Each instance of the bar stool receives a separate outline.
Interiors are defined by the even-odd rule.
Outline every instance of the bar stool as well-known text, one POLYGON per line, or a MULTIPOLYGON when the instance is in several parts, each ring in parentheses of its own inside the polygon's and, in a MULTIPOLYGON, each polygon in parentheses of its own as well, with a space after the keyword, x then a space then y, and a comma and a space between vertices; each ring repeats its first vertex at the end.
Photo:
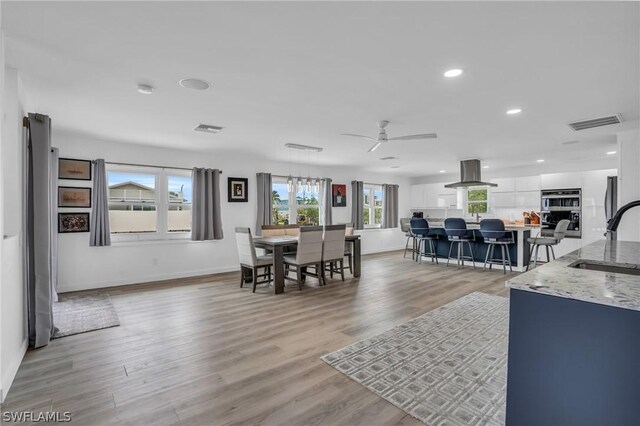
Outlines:
POLYGON ((511 261, 508 246, 514 243, 514 238, 513 231, 506 231, 503 221, 499 219, 485 219, 480 222, 480 231, 484 239, 485 243, 489 244, 487 251, 483 268, 484 272, 486 269, 486 265, 489 264, 489 268, 490 270, 493 264, 502 264, 504 273, 506 275, 506 262, 508 262, 510 271, 512 271, 511 261), (501 259, 494 259, 494 250, 496 245, 500 247, 501 251, 501 259))
POLYGON ((429 235, 429 226, 427 220, 423 218, 412 218, 410 221, 410 230, 417 243, 416 261, 421 263, 423 255, 430 255, 433 263, 434 259, 436 264, 438 264, 437 254, 435 250, 435 246, 434 242, 438 239, 437 235, 429 235), (426 243, 429 242, 430 252, 426 252, 426 243))
POLYGON ((469 234, 465 220, 460 218, 446 218, 444 224, 449 243, 451 241, 447 262, 447 267, 451 258, 452 247, 457 244, 457 267, 460 268, 460 262, 464 267, 464 260, 466 259, 472 261, 473 268, 475 269, 475 267, 471 242, 475 240, 473 233, 469 234), (464 253, 464 243, 468 244, 470 255, 465 257, 464 253))
POLYGON ((555 255, 553 246, 558 245, 566 235, 570 222, 569 220, 565 219, 559 221, 555 228, 553 237, 535 237, 527 239, 527 243, 531 245, 529 257, 529 262, 526 269, 528 272, 531 262, 531 258, 533 254, 533 267, 537 267, 538 251, 540 246, 544 246, 546 250, 547 263, 551 260, 549 254, 550 249, 554 261, 555 259, 555 255), (534 248, 535 250, 535 256, 534 253, 534 248))
POLYGON ((400 218, 401 231, 404 233, 407 238, 403 257, 406 258, 407 249, 410 250, 412 255, 413 260, 416 252, 416 241, 414 236, 411 232, 411 218, 400 218), (408 247, 410 240, 412 243, 412 248, 408 249, 408 247))

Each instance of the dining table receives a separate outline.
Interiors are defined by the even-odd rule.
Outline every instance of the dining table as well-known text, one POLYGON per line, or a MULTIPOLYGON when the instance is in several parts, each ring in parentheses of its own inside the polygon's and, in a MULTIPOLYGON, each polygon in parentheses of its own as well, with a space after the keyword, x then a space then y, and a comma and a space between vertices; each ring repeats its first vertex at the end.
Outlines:
MULTIPOLYGON (((272 236, 262 237, 258 236, 253 239, 255 247, 267 250, 273 252, 273 271, 274 293, 279 294, 284 293, 285 281, 285 269, 284 262, 285 248, 293 249, 297 246, 298 240, 296 236, 272 236)), ((353 265, 353 270, 352 272, 354 277, 360 277, 361 273, 361 244, 360 235, 345 235, 345 242, 352 245, 353 265)), ((245 275, 247 281, 251 281, 251 277, 245 275)))

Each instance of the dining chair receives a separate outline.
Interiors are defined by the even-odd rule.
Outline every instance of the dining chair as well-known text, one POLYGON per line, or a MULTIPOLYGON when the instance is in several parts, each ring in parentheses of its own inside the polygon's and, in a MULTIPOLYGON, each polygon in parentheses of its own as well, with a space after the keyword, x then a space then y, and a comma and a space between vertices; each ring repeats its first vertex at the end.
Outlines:
MULTIPOLYGON (((348 260, 348 269, 350 274, 353 274, 353 242, 345 242, 345 248, 344 255, 348 260)), ((347 223, 345 231, 345 236, 350 236, 354 235, 354 227, 353 223, 347 223)))
POLYGON ((273 255, 257 256, 256 251, 251 233, 250 228, 240 227, 236 227, 235 231, 237 247, 241 269, 241 280, 240 287, 242 288, 247 278, 247 272, 252 271, 253 291, 255 293, 257 284, 272 282, 271 273, 271 268, 273 264, 273 255), (260 281, 257 279, 266 277, 266 280, 260 281), (257 273, 262 269, 262 274, 257 273))
POLYGON ((423 218, 412 218, 410 222, 410 229, 412 234, 417 242, 417 247, 416 262, 422 263, 422 255, 430 255, 432 262, 438 263, 436 248, 434 241, 437 241, 438 237, 437 235, 431 234, 427 220, 423 218), (429 243, 430 251, 426 253, 426 246, 427 242, 429 243))
POLYGON ((484 272, 488 263, 490 271, 493 264, 502 264, 505 275, 507 262, 511 272, 512 270, 511 261, 509 251, 509 246, 514 244, 515 239, 512 231, 506 231, 505 226, 503 221, 499 219, 483 219, 480 223, 480 231, 484 240, 489 246, 487 250, 483 267, 484 272), (501 252, 501 259, 494 259, 494 248, 499 245, 501 252))
MULTIPOLYGON (((295 255, 284 255, 284 261, 287 271, 294 271, 296 274, 296 279, 299 289, 302 290, 303 276, 311 276, 316 277, 319 281, 320 285, 323 285, 323 269, 322 265, 323 243, 323 228, 320 226, 306 226, 300 228, 297 249, 295 255), (315 268, 316 272, 314 274, 306 269, 311 266, 315 268)), ((284 279, 294 280, 286 274, 284 279)))
POLYGON ((540 237, 538 236, 527 239, 527 243, 531 245, 529 256, 529 261, 526 270, 528 271, 531 264, 531 259, 533 255, 533 267, 536 268, 538 261, 538 250, 540 246, 545 246, 546 252, 547 264, 550 260, 550 249, 553 260, 555 260, 554 246, 558 245, 563 240, 566 234, 571 221, 564 219, 558 222, 554 230, 554 235, 551 237, 540 237))
POLYGON ((411 232, 411 218, 400 218, 400 224, 401 230, 407 238, 405 246, 404 253, 403 257, 406 258, 406 254, 408 250, 410 250, 412 255, 412 259, 414 259, 416 251, 416 242, 414 236, 411 232), (412 248, 408 249, 410 241, 412 244, 412 248))
POLYGON ((475 241, 472 231, 471 233, 467 228, 466 221, 461 218, 447 218, 444 222, 445 232, 450 243, 450 247, 446 266, 448 266, 451 258, 451 253, 455 244, 457 247, 457 267, 459 268, 464 265, 464 260, 470 260, 475 270, 475 265, 471 243, 475 241), (465 243, 467 243, 469 249, 470 255, 466 256, 464 252, 465 243))
POLYGON ((344 280, 344 271, 345 243, 346 225, 328 225, 324 227, 323 250, 322 258, 323 266, 323 274, 329 272, 332 279, 334 273, 339 273, 343 282, 344 280))

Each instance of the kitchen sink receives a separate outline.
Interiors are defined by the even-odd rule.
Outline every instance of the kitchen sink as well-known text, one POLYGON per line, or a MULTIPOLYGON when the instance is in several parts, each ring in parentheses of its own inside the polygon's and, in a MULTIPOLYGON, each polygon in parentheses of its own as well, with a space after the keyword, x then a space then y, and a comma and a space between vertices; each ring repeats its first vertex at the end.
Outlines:
POLYGON ((580 260, 569 265, 569 267, 587 270, 592 270, 604 272, 624 274, 631 275, 636 275, 640 276, 640 269, 632 267, 615 265, 606 265, 594 263, 588 261, 580 260))

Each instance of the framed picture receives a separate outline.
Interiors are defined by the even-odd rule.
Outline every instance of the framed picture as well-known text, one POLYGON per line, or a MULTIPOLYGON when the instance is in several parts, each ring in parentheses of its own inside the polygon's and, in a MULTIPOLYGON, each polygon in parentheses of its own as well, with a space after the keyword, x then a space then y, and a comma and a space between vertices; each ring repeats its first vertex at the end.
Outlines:
POLYGON ((89 213, 58 213, 58 233, 66 233, 85 232, 89 232, 89 213))
POLYGON ((228 202, 248 202, 248 178, 242 178, 228 177, 228 202))
POLYGON ((61 185, 58 189, 58 207, 91 207, 91 188, 71 187, 63 187, 61 185))
POLYGON ((332 207, 346 207, 346 184, 332 184, 332 207))
POLYGON ((90 181, 92 178, 92 172, 91 161, 87 160, 80 160, 64 158, 59 158, 59 167, 58 174, 59 179, 78 180, 86 180, 90 181))

